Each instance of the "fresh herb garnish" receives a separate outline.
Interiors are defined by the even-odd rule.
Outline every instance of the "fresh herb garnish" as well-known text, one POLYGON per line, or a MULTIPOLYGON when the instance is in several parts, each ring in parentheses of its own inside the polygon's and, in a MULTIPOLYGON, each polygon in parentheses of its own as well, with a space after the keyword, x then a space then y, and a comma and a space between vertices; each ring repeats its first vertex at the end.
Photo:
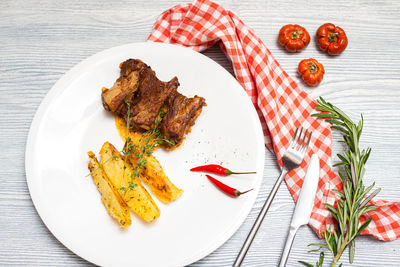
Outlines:
POLYGON ((136 144, 133 144, 131 139, 129 136, 129 132, 131 128, 130 124, 131 122, 131 113, 129 107, 131 106, 126 102, 128 109, 126 122, 127 124, 126 144, 122 152, 124 155, 126 161, 127 156, 136 157, 136 163, 133 167, 134 171, 131 176, 131 180, 129 184, 129 190, 133 190, 136 185, 134 182, 134 179, 140 176, 141 170, 144 170, 147 164, 147 157, 151 156, 158 144, 166 143, 172 146, 174 142, 164 139, 158 127, 161 125, 162 120, 166 113, 163 109, 158 115, 155 121, 153 128, 143 133, 142 134, 139 140, 136 144))
MULTIPOLYGON (((341 154, 336 155, 341 161, 333 166, 343 166, 344 170, 338 172, 340 178, 343 184, 343 193, 337 190, 333 190, 341 197, 336 203, 337 207, 328 204, 324 204, 332 215, 337 225, 337 229, 331 229, 327 227, 321 234, 324 238, 326 243, 320 244, 309 244, 318 248, 315 251, 325 248, 331 252, 333 259, 331 267, 335 267, 345 249, 349 246, 349 263, 353 262, 355 251, 355 239, 369 224, 373 220, 370 216, 362 225, 359 221, 360 217, 368 212, 376 209, 374 205, 367 203, 380 192, 380 188, 377 189, 367 197, 367 194, 371 191, 375 184, 365 187, 362 180, 365 173, 365 165, 371 152, 371 148, 360 150, 359 143, 363 126, 363 116, 357 125, 341 110, 325 100, 321 96, 315 108, 322 113, 313 114, 312 116, 324 119, 331 124, 332 128, 340 131, 343 135, 343 143, 347 145, 347 149, 341 154)), ((318 267, 322 265, 324 255, 320 254, 320 259, 315 266, 318 267)), ((314 266, 305 262, 300 262, 308 266, 314 266)))

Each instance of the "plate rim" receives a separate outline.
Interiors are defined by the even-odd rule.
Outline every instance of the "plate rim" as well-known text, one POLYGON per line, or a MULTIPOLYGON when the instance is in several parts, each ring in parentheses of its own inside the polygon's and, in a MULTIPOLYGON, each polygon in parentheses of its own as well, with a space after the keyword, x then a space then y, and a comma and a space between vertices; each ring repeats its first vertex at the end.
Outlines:
MULTIPOLYGON (((111 52, 120 50, 126 47, 137 46, 162 46, 174 49, 183 49, 188 50, 202 57, 211 64, 221 69, 225 72, 241 87, 240 83, 223 67, 215 61, 203 54, 182 46, 155 42, 142 42, 130 43, 112 47, 98 52, 80 61, 63 74, 53 85, 46 94, 39 105, 31 122, 25 147, 25 175, 31 200, 42 222, 54 237, 66 248, 79 257, 92 263, 97 264, 101 263, 90 257, 79 252, 79 249, 73 248, 65 243, 61 237, 46 221, 43 209, 39 204, 39 200, 33 187, 33 183, 35 170, 33 154, 36 148, 35 140, 37 139, 39 129, 44 115, 52 101, 54 99, 65 90, 65 86, 71 81, 78 79, 80 75, 78 70, 96 61, 99 56, 106 55, 111 52)), ((256 180, 254 189, 256 193, 253 199, 249 199, 250 204, 246 211, 241 214, 240 218, 234 222, 224 236, 213 242, 213 244, 189 257, 182 259, 179 263, 174 262, 165 266, 185 266, 200 260, 212 253, 225 243, 237 232, 248 216, 254 206, 261 186, 263 175, 265 159, 265 149, 260 148, 257 152, 257 166, 259 165, 260 178, 256 180)), ((250 114, 256 119, 255 128, 257 140, 264 145, 264 138, 260 121, 254 106, 249 97, 243 88, 242 95, 246 98, 247 105, 250 106, 250 114)))

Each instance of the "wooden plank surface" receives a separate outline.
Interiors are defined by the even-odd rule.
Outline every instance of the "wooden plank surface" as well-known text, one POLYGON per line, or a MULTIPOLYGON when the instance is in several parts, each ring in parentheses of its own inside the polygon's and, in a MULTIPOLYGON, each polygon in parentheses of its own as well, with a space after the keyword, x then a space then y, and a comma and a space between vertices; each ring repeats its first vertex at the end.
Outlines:
MULTIPOLYGON (((148 0, 128 1, 82 0, 58 1, 44 0, 22 1, 2 0, 0 7, 0 149, 0 266, 91 266, 88 262, 73 254, 54 238, 44 225, 33 206, 27 187, 24 166, 24 156, 26 140, 30 124, 36 110, 45 95, 62 75, 80 61, 95 53, 114 46, 146 40, 156 18, 162 11, 181 2, 148 0)), ((400 200, 400 48, 400 1, 344 1, 277 1, 255 0, 248 1, 226 0, 219 3, 232 10, 257 33, 288 73, 309 93, 314 97, 322 96, 341 107, 356 120, 362 112, 365 118, 365 128, 362 139, 362 146, 371 146, 373 150, 367 166, 366 182, 375 181, 382 189, 379 198, 390 200, 400 200), (320 24, 331 21, 345 28, 350 40, 347 50, 340 57, 329 57, 316 49, 314 34, 320 24), (306 50, 298 54, 288 54, 277 45, 277 35, 281 26, 288 23, 297 23, 307 28, 312 36, 312 41, 306 50), (299 61, 308 57, 315 57, 325 65, 326 73, 323 83, 317 88, 311 89, 303 85, 296 75, 296 68, 299 61)), ((278 263, 294 205, 293 201, 286 187, 282 186, 242 266, 274 266, 278 263)), ((192 265, 194 266, 227 266, 231 265, 274 182, 279 173, 273 155, 266 151, 264 180, 257 201, 245 222, 231 239, 209 256, 192 265)), ((362 237, 357 240, 356 258, 353 266, 400 266, 400 240, 389 242, 381 242, 369 237, 362 237)), ((318 241, 317 237, 307 226, 299 230, 287 266, 299 266, 298 260, 316 261, 317 254, 307 254, 307 244, 318 241)), ((232 66, 218 48, 214 47, 204 53, 232 72, 232 66)), ((342 149, 337 142, 341 136, 335 134, 334 153, 342 149)), ((348 266, 346 254, 342 261, 348 266)))

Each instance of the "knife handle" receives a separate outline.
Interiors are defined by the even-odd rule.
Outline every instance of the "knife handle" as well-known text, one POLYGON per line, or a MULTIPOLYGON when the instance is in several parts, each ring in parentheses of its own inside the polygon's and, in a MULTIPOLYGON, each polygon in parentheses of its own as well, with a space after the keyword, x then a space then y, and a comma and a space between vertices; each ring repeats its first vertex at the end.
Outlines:
POLYGON ((283 267, 286 265, 291 249, 296 233, 299 227, 298 226, 292 227, 294 226, 291 226, 287 237, 285 246, 280 260, 279 267, 283 267))

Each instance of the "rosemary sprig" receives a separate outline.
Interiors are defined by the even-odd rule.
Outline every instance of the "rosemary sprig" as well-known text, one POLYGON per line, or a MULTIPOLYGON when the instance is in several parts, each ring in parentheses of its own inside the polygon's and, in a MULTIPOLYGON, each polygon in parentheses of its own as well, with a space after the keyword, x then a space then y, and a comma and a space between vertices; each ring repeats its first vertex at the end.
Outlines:
MULTIPOLYGON (((343 134, 343 143, 347 145, 347 149, 341 154, 336 155, 341 161, 333 166, 343 166, 343 170, 338 172, 340 178, 343 184, 343 192, 333 189, 340 197, 335 206, 326 203, 324 204, 332 215, 337 225, 337 229, 331 229, 327 228, 321 233, 324 238, 326 243, 320 244, 309 244, 318 248, 315 251, 325 248, 331 252, 333 259, 331 267, 335 267, 345 249, 349 246, 349 263, 353 262, 355 251, 355 238, 368 226, 372 219, 370 216, 362 225, 359 221, 361 216, 375 209, 374 205, 367 203, 380 192, 380 188, 376 189, 367 198, 367 194, 371 191, 375 184, 365 187, 363 183, 363 177, 365 173, 365 165, 371 152, 371 148, 363 149, 359 149, 359 141, 362 133, 363 125, 363 118, 356 124, 341 110, 320 97, 315 108, 322 113, 313 114, 315 117, 324 119, 331 124, 331 127, 339 131, 343 134)), ((324 254, 320 254, 320 259, 317 263, 316 267, 322 266, 324 254)), ((305 262, 300 262, 308 266, 314 266, 305 262)))

